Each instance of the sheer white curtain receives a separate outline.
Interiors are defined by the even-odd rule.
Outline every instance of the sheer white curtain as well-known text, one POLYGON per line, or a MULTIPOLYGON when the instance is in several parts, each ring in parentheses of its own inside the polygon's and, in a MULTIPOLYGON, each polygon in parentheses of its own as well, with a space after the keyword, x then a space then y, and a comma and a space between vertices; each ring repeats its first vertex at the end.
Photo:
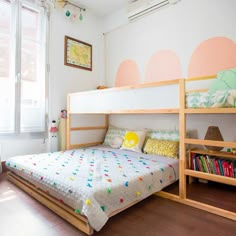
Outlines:
POLYGON ((36 133, 39 135, 45 134, 46 130, 46 117, 47 113, 46 102, 47 77, 46 66, 46 58, 47 22, 47 14, 53 7, 51 0, 40 1, 38 0, 0 0, 0 107, 1 111, 0 122, 0 134, 3 135, 9 134, 14 135, 29 133, 36 133))

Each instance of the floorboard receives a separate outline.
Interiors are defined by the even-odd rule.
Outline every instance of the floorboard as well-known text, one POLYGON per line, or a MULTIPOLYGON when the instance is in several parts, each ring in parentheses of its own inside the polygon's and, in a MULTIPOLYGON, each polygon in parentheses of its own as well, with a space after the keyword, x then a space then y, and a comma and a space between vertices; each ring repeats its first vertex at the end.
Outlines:
MULTIPOLYGON (((197 236, 202 235, 227 236, 236 235, 236 224, 235 222, 194 208, 172 201, 155 196, 152 196, 147 199, 119 214, 110 219, 100 232, 95 232, 94 236, 135 236, 139 235, 146 236, 160 236, 164 235, 187 236, 197 236)), ((82 236, 86 235, 79 231, 74 227, 62 219, 15 186, 6 179, 6 173, 0 176, 0 235, 3 236, 63 236, 82 236)))

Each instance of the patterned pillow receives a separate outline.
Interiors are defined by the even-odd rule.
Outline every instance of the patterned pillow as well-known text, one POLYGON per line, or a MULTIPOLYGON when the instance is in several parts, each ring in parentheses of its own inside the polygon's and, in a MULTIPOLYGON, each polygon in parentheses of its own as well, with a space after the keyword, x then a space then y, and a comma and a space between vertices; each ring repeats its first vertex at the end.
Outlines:
POLYGON ((149 138, 146 142, 144 148, 144 153, 149 154, 156 154, 173 158, 178 158, 179 142, 175 141, 161 140, 151 139, 149 138))
POLYGON ((124 139, 122 145, 121 149, 131 150, 134 151, 138 152, 142 152, 142 148, 146 135, 146 130, 138 131, 133 131, 127 130, 129 131, 126 131, 124 139))
POLYGON ((113 137, 110 143, 110 145, 112 148, 116 148, 116 149, 120 148, 123 142, 123 138, 119 136, 114 136, 116 137, 113 137))
POLYGON ((210 106, 208 107, 228 107, 231 105, 227 103, 227 98, 228 98, 230 94, 229 90, 219 90, 211 94, 208 105, 210 106))
POLYGON ((186 107, 189 108, 196 108, 200 107, 205 108, 203 107, 208 107, 209 98, 210 96, 208 92, 197 92, 195 93, 187 93, 186 96, 186 107))
POLYGON ((112 126, 109 126, 109 127, 106 134, 103 144, 104 145, 113 146, 115 138, 116 139, 121 138, 122 140, 123 141, 126 130, 125 128, 121 128, 112 126))
POLYGON ((175 131, 161 130, 149 130, 147 134, 147 137, 152 139, 165 140, 175 141, 179 141, 179 131, 175 131))

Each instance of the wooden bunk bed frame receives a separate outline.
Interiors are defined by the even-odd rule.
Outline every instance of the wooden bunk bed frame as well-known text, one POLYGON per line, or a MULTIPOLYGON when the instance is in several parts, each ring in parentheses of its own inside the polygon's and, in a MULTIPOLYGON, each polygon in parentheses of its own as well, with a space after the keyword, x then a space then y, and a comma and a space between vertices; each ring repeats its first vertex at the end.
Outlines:
MULTIPOLYGON (((86 131, 102 130, 106 131, 109 125, 109 114, 179 114, 179 131, 180 135, 179 160, 179 195, 172 194, 167 192, 161 191, 154 194, 156 195, 185 204, 234 220, 236 220, 236 213, 192 200, 187 198, 186 193, 186 177, 191 175, 191 171, 187 170, 187 157, 186 144, 193 144, 217 146, 223 147, 236 148, 236 142, 227 142, 192 139, 186 138, 186 114, 219 114, 223 113, 234 114, 236 113, 236 108, 217 108, 191 109, 185 108, 185 96, 186 92, 185 83, 193 81, 204 80, 216 78, 216 75, 204 77, 187 79, 180 79, 146 84, 142 84, 135 86, 130 86, 85 92, 69 94, 67 99, 67 111, 68 113, 66 131, 66 149, 70 149, 96 145, 102 143, 102 141, 90 142, 75 144, 71 144, 71 132, 86 131), (124 91, 132 91, 147 88, 151 88, 163 86, 170 86, 173 85, 177 85, 179 101, 178 108, 174 107, 149 109, 144 108, 138 109, 119 109, 113 110, 111 109, 99 111, 75 111, 71 110, 71 99, 75 96, 106 93, 124 91), (104 114, 104 125, 71 127, 71 117, 76 114, 104 114)), ((55 199, 21 178, 9 171, 8 176, 9 180, 28 193, 60 216, 85 233, 91 235, 93 231, 86 217, 77 214, 69 207, 59 202, 55 199)), ((236 186, 236 179, 232 179, 226 183, 236 186)), ((200 171, 198 175, 194 174, 194 177, 202 177, 202 173, 200 171)), ((217 181, 217 177, 213 176, 210 180, 217 181)), ((110 215, 112 216, 125 209, 122 209, 110 215)), ((226 180, 229 178, 225 176, 226 180)))

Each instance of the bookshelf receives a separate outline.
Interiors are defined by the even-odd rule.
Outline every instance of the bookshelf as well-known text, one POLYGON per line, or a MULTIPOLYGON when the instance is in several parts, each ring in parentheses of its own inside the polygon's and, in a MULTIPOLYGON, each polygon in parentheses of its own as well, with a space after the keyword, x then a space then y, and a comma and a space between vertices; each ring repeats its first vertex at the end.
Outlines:
MULTIPOLYGON (((189 150, 188 155, 188 168, 185 169, 185 174, 189 176, 217 182, 230 185, 236 186, 236 155, 231 152, 217 151, 211 151, 198 149, 196 150, 189 150)), ((190 184, 192 182, 192 178, 190 178, 189 180, 190 184)))

